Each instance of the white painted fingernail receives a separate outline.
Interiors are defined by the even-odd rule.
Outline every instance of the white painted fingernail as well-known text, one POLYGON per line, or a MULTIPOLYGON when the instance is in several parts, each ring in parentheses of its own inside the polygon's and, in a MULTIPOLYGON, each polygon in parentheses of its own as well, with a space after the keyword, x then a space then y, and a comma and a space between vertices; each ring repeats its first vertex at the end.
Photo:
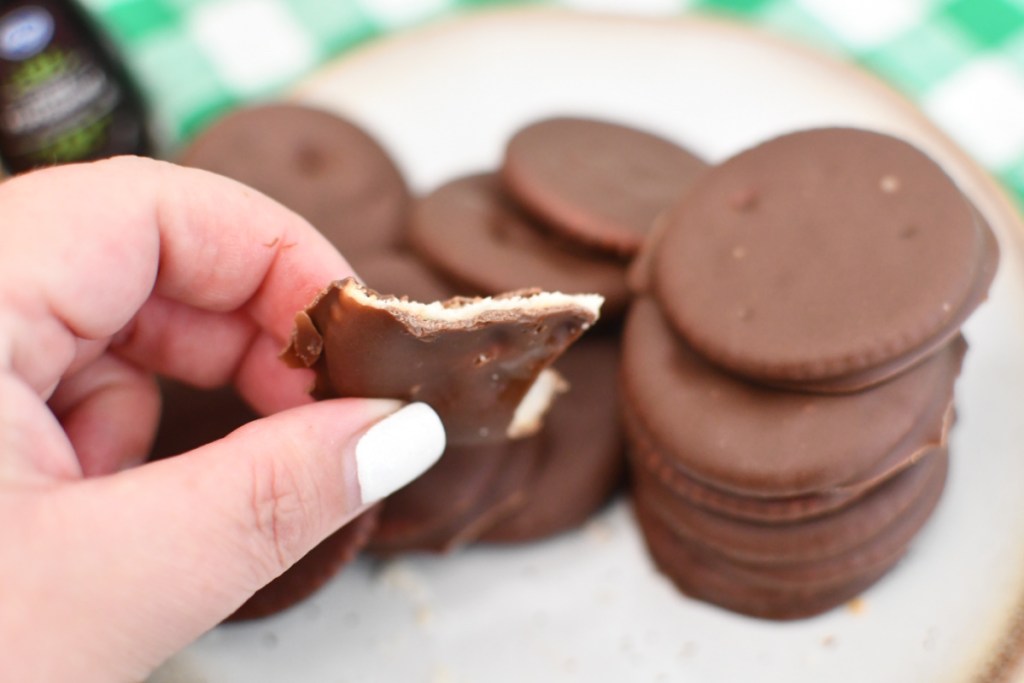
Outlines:
POLYGON ((362 435, 355 447, 356 470, 363 504, 375 502, 405 485, 423 473, 438 460, 445 448, 446 439, 442 423, 434 410, 424 403, 414 403, 406 406, 377 422, 362 435))

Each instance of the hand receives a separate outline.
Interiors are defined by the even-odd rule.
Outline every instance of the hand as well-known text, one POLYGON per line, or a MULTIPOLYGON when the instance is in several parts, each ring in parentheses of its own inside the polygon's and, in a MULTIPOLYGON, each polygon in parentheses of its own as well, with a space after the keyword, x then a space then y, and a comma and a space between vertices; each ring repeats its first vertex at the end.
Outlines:
POLYGON ((352 273, 342 257, 306 222, 264 196, 219 176, 144 159, 122 158, 31 173, 0 184, 0 672, 10 681, 136 681, 225 616, 368 504, 412 479, 436 460, 445 444, 438 417, 426 405, 350 398, 312 404, 306 393, 312 375, 287 368, 276 358, 290 334, 293 317, 328 282, 352 273), (177 457, 142 465, 159 417, 159 398, 151 372, 208 387, 232 382, 263 417, 221 440, 177 457))

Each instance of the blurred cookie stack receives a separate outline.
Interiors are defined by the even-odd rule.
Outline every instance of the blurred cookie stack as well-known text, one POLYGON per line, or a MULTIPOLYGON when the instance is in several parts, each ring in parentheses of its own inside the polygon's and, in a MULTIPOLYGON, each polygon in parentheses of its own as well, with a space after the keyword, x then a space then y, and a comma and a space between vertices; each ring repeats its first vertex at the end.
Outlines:
MULTIPOLYGON (((444 552, 475 541, 514 543, 542 538, 579 526, 618 489, 626 465, 618 399, 619 323, 627 306, 626 267, 654 217, 705 164, 667 141, 620 126, 576 119, 556 119, 525 128, 512 141, 500 172, 472 176, 449 183, 416 201, 387 151, 359 126, 332 113, 293 104, 269 104, 237 110, 217 121, 183 150, 178 162, 232 177, 276 199, 309 220, 347 258, 367 284, 381 292, 429 302, 457 295, 491 295, 522 288, 601 293, 607 298, 600 324, 554 365, 568 387, 551 408, 541 433, 520 440, 471 445, 451 444, 437 466, 363 516, 328 547, 323 547, 261 592, 235 616, 243 619, 278 611, 315 590, 363 547, 385 555, 414 550, 444 552), (612 156, 634 156, 627 165, 614 166, 612 156), (601 216, 602 200, 611 216, 601 216), (551 219, 537 218, 551 208, 551 219)), ((230 389, 211 392, 164 383, 166 410, 155 453, 168 456, 225 434, 256 416, 230 389)))
POLYGON ((991 230, 953 183, 932 161, 906 143, 884 135, 851 129, 818 129, 783 136, 742 153, 711 169, 664 215, 631 276, 641 294, 624 324, 622 385, 630 446, 635 512, 655 564, 686 594, 747 614, 780 620, 820 613, 858 594, 896 564, 939 500, 947 470, 946 434, 953 419, 953 388, 966 347, 958 328, 986 295, 999 256, 991 230))
MULTIPOLYGON (((572 346, 555 365, 569 388, 554 404, 541 437, 548 441, 519 510, 476 534, 480 541, 519 542, 541 538, 578 526, 608 499, 619 483, 624 466, 617 383, 619 360, 619 323, 630 299, 625 280, 627 264, 639 247, 652 220, 706 165, 674 144, 641 131, 606 122, 559 117, 531 124, 511 136, 499 170, 453 179, 414 203, 409 224, 408 242, 416 256, 461 293, 486 296, 523 288, 598 293, 606 297, 599 325, 572 346)), ((396 502, 432 485, 426 477, 395 496, 396 502)), ((455 462, 443 463, 438 468, 456 468, 455 462)), ((374 286, 373 273, 366 280, 374 286)))
MULTIPOLYGON (((953 419, 953 388, 966 348, 958 328, 986 295, 999 254, 988 226, 945 174, 917 149, 888 136, 851 129, 810 130, 769 141, 712 168, 670 141, 619 124, 578 118, 542 119, 512 134, 498 168, 453 180, 416 199, 387 151, 359 126, 332 113, 286 103, 239 109, 206 129, 178 160, 235 178, 276 199, 309 220, 343 253, 370 288, 423 302, 533 288, 605 296, 602 320, 554 365, 568 387, 553 403, 542 430, 529 438, 450 446, 436 466, 344 530, 244 606, 238 617, 267 615, 307 596, 364 547, 384 555, 410 551, 446 552, 473 542, 524 542, 577 527, 607 500, 623 480, 627 439, 635 514, 655 563, 685 593, 745 614, 780 619, 816 615, 860 593, 896 563, 938 503, 947 473, 946 435, 953 419)), ((228 389, 211 394, 166 384, 167 408, 156 453, 167 456, 226 433, 255 415, 228 389)))

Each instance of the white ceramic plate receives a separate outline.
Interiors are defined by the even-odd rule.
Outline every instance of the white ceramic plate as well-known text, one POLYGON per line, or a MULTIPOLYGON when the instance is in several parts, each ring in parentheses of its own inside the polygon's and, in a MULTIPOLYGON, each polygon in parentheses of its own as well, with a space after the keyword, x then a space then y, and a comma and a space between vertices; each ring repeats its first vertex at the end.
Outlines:
POLYGON ((409 557, 383 564, 362 559, 311 599, 274 619, 217 628, 171 661, 153 678, 160 683, 281 683, 525 681, 687 681, 692 683, 821 681, 962 683, 1012 680, 1024 637, 1024 406, 1024 296, 1019 219, 991 180, 901 98, 859 71, 744 28, 706 20, 625 20, 534 10, 481 14, 390 38, 344 58, 298 90, 298 99, 337 110, 363 123, 393 151, 417 190, 426 190, 459 173, 495 167, 507 136, 525 121, 556 113, 588 114, 631 122, 675 139, 715 160, 784 131, 818 125, 855 124, 905 136, 936 157, 975 200, 999 232, 1004 258, 990 299, 965 330, 972 346, 958 390, 959 419, 952 437, 953 473, 941 505, 900 566, 856 601, 818 618, 783 624, 745 618, 684 598, 651 567, 626 505, 615 505, 580 532, 515 549, 473 548, 450 557, 409 557))

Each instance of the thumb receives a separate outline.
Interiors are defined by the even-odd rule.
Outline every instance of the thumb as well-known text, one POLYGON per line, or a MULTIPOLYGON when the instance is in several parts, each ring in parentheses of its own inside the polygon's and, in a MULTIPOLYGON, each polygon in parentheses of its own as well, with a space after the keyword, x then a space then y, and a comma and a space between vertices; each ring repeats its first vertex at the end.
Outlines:
POLYGON ((64 569, 85 574, 58 588, 69 593, 56 601, 50 589, 46 603, 61 611, 43 623, 78 624, 86 640, 111 648, 95 655, 122 662, 130 652, 143 674, 232 612, 251 595, 370 504, 417 477, 439 458, 446 441, 439 417, 426 404, 363 399, 342 399, 301 406, 248 424, 223 439, 190 452, 114 475, 61 487, 46 507, 55 528, 46 530, 65 541, 61 553, 74 558, 64 569))

